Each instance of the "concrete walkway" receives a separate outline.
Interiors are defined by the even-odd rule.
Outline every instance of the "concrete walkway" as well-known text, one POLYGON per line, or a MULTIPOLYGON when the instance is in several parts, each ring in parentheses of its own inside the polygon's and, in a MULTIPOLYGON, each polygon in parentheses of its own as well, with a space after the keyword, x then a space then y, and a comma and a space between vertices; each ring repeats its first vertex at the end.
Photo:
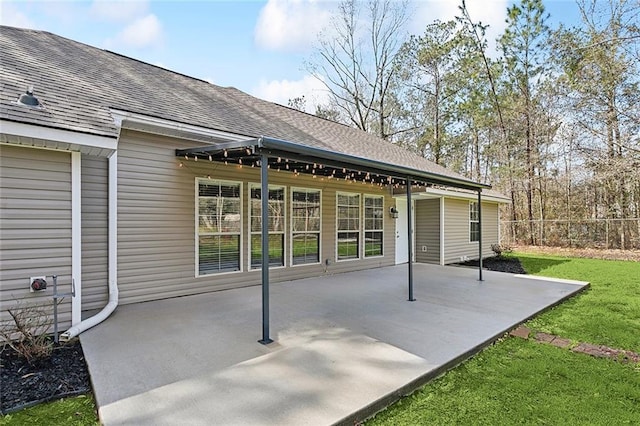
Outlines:
POLYGON ((472 269, 419 264, 414 266, 416 302, 407 302, 406 265, 272 284, 271 299, 272 336, 276 343, 266 346, 256 343, 261 337, 260 286, 118 307, 109 320, 80 336, 89 368, 101 420, 106 425, 290 425, 350 423, 368 416, 474 353, 480 348, 527 318, 581 290, 587 284, 582 282, 540 279, 486 271, 484 282, 477 282, 477 271, 472 269))

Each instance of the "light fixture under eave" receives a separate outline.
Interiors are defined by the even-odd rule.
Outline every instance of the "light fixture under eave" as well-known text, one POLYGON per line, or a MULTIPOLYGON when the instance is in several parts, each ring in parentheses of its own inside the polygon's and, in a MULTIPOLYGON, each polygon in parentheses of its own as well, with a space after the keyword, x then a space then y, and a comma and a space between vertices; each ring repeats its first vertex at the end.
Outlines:
POLYGON ((31 84, 27 89, 26 92, 20 95, 16 103, 26 106, 31 107, 42 107, 42 106, 38 99, 34 95, 34 88, 31 84))

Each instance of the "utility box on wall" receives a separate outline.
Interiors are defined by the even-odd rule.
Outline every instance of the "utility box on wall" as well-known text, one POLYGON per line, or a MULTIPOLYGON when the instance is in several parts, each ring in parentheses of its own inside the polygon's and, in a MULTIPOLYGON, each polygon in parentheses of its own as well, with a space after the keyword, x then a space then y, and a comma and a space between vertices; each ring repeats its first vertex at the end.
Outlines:
POLYGON ((29 281, 30 285, 29 283, 30 292, 37 292, 41 291, 46 290, 47 286, 46 277, 44 276, 39 276, 35 277, 30 277, 29 281))

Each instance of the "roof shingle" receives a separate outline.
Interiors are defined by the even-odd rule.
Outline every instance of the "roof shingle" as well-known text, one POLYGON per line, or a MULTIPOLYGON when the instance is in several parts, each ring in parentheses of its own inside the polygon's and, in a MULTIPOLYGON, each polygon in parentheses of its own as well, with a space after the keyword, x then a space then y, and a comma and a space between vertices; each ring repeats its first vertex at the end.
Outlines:
POLYGON ((110 113, 110 108, 132 112, 212 129, 254 137, 266 136, 373 160, 395 164, 468 182, 473 181, 393 144, 362 131, 254 97, 234 88, 225 88, 114 53, 87 45, 46 32, 2 26, 0 30, 0 118, 20 122, 100 135, 117 137, 118 130, 110 113), (35 95, 46 108, 42 109, 27 108, 16 103, 19 94, 23 93, 28 85, 35 85, 35 95))

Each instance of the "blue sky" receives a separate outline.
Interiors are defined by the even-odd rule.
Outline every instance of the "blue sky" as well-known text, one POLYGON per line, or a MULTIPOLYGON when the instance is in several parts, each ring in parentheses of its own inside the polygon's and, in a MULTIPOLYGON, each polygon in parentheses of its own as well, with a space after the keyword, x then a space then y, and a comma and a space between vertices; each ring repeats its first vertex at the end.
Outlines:
MULTIPOLYGON (((338 1, 316 0, 219 1, 115 1, 109 0, 87 1, 12 1, 0 0, 0 23, 7 25, 44 30, 101 48, 110 50, 223 86, 233 86, 258 97, 285 104, 287 99, 305 94, 310 109, 317 102, 323 102, 326 93, 322 89, 322 83, 314 79, 304 68, 304 61, 310 59, 313 44, 319 31, 326 27, 338 1)), ((458 0, 413 0, 407 32, 417 34, 434 19, 451 20, 457 11, 458 0)), ((491 26, 489 36, 493 38, 503 30, 508 0, 466 0, 473 18, 491 26)), ((553 22, 562 22, 570 26, 578 21, 578 10, 574 0, 545 0, 545 5, 553 22)))

